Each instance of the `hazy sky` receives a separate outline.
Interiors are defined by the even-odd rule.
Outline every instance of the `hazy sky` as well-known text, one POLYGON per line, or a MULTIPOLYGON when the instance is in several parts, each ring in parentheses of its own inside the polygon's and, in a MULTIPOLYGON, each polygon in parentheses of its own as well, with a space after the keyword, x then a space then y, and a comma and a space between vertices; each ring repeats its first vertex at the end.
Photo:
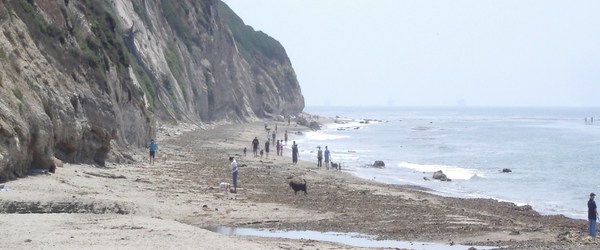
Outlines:
POLYGON ((458 105, 477 106, 600 106, 600 0, 568 0, 560 1, 538 0, 467 0, 413 1, 395 0, 224 0, 247 24, 270 35, 281 42, 292 62, 308 106, 330 105, 335 106, 361 105, 378 106, 454 106, 458 105))

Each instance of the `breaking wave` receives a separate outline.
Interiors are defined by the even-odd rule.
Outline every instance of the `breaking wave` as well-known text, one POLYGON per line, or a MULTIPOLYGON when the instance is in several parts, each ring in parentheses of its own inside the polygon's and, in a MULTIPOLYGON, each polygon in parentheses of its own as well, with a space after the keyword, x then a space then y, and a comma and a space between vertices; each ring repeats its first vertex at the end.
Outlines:
POLYGON ((399 163, 399 167, 410 169, 420 172, 424 172, 431 173, 441 170, 449 178, 455 180, 468 180, 474 178, 480 178, 484 175, 475 169, 464 168, 455 166, 441 165, 427 165, 404 162, 401 162, 403 163, 399 163))

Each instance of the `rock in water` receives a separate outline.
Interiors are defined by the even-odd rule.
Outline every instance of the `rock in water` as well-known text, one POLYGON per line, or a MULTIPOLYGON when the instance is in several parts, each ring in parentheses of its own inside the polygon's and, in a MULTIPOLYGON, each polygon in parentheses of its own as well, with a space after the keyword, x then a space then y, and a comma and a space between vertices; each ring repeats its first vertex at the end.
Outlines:
POLYGON ((451 181, 451 179, 447 178, 446 174, 445 174, 440 170, 439 170, 435 172, 434 173, 432 178, 435 179, 442 181, 451 181))
POLYGON ((383 161, 379 160, 378 160, 374 162, 372 166, 376 168, 381 168, 385 167, 385 163, 383 161))

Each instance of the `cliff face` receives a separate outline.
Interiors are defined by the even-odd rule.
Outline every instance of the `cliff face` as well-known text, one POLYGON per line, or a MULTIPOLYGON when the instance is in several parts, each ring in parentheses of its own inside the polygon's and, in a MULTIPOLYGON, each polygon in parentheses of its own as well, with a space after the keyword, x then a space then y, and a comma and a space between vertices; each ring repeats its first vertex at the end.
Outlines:
POLYGON ((24 175, 31 168, 47 169, 52 163, 54 157, 67 162, 85 162, 103 165, 112 146, 144 146, 155 134, 157 120, 168 122, 206 122, 226 120, 236 122, 299 113, 304 107, 304 101, 293 69, 283 47, 274 39, 245 25, 224 3, 214 0, 8 0, 0 2, 0 181, 24 175))

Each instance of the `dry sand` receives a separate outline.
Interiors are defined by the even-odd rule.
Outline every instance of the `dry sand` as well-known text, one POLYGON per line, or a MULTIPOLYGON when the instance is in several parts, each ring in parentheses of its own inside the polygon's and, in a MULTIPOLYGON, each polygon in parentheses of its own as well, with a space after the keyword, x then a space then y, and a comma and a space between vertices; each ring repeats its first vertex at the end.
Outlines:
MULTIPOLYGON (((226 236, 203 229, 209 227, 224 226, 295 230, 350 232, 378 235, 383 239, 469 245, 501 246, 512 249, 599 249, 600 241, 585 236, 587 221, 570 219, 563 216, 542 216, 528 207, 487 199, 465 199, 442 197, 430 194, 418 187, 387 185, 354 177, 351 173, 317 169, 316 163, 301 162, 297 165, 291 165, 291 150, 287 147, 284 156, 276 156, 273 145, 269 158, 252 157, 250 141, 256 136, 264 143, 265 132, 263 123, 256 122, 242 125, 189 126, 161 127, 158 142, 159 148, 157 161, 153 166, 147 163, 146 152, 131 149, 120 159, 131 159, 130 163, 110 164, 105 169, 89 165, 66 164, 51 175, 39 174, 5 183, 7 191, 0 192, 0 227, 1 249, 308 249, 358 249, 350 246, 319 241, 233 236, 226 236), (239 167, 239 188, 236 194, 220 191, 219 182, 231 182, 228 156, 236 156, 239 167), (287 186, 290 179, 305 179, 308 184, 308 195, 296 194, 287 186), (248 156, 241 155, 243 147, 248 147, 248 156)), ((294 132, 307 129, 282 122, 278 124, 279 137, 283 138, 283 131, 288 130, 290 135, 289 144, 295 137, 294 132)))

